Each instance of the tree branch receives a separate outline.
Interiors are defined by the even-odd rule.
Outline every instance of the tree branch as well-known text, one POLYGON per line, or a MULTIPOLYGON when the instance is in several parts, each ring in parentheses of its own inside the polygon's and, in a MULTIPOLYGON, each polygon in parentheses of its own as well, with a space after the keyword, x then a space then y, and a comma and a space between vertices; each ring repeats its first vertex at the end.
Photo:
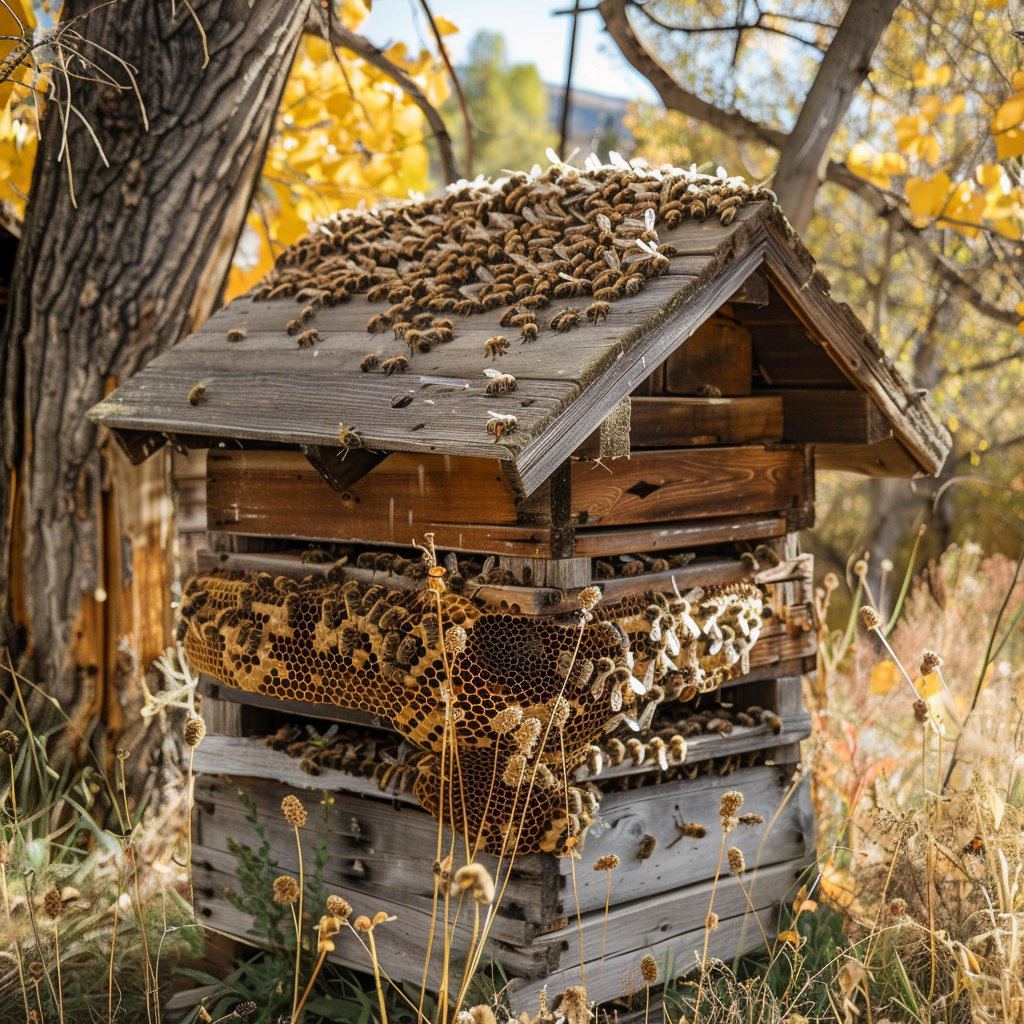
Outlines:
POLYGON ((771 187, 796 232, 803 232, 812 217, 815 197, 822 178, 822 171, 832 139, 845 118, 852 102, 868 74, 872 57, 880 39, 899 5, 899 0, 852 0, 815 75, 814 81, 803 102, 795 125, 781 154, 771 187))
POLYGON ((753 121, 734 111, 726 111, 704 100, 680 86, 666 69, 647 51, 634 32, 626 13, 629 0, 603 0, 598 6, 607 30, 629 63, 652 84, 666 107, 706 123, 738 139, 754 140, 782 151, 788 138, 785 133, 753 121))
POLYGON ((922 229, 917 228, 904 216, 892 195, 856 175, 840 162, 830 161, 826 170, 825 178, 853 193, 866 202, 876 215, 892 223, 910 247, 924 258, 929 267, 956 295, 983 315, 999 323, 1015 327, 1021 319, 1018 314, 987 299, 980 290, 964 278, 958 267, 930 245, 922 229))
POLYGON ((403 69, 388 58, 381 49, 364 37, 346 28, 332 17, 325 26, 322 19, 315 29, 335 47, 345 49, 355 54, 390 77, 422 111, 430 126, 437 143, 446 183, 452 183, 460 178, 454 156, 451 138, 438 111, 429 101, 421 88, 403 69))

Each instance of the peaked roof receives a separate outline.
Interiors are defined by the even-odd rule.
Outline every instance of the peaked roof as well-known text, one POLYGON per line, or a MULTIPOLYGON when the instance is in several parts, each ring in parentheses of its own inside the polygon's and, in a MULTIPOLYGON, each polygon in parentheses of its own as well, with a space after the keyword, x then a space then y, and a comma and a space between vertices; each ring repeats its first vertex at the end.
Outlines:
POLYGON ((150 363, 93 409, 91 419, 110 427, 136 462, 170 441, 188 446, 248 441, 302 446, 308 454, 338 452, 341 423, 354 446, 375 452, 435 452, 499 459, 525 494, 534 491, 640 383, 758 269, 849 383, 868 394, 888 423, 899 457, 864 462, 894 476, 937 472, 949 448, 949 436, 848 307, 829 298, 828 284, 766 190, 677 169, 649 169, 624 165, 581 171, 561 165, 495 182, 460 183, 441 198, 399 203, 369 212, 346 211, 314 227, 309 237, 286 251, 261 285, 214 315, 200 330, 150 363), (509 301, 536 315, 537 340, 520 340, 520 327, 498 324, 509 301), (562 333, 548 321, 565 308, 586 310, 596 298, 609 306, 562 333), (495 394, 494 370, 515 377, 515 390, 495 394), (484 348, 496 336, 510 343, 503 355, 484 348), (497 429, 491 420, 512 416, 515 429, 497 429))

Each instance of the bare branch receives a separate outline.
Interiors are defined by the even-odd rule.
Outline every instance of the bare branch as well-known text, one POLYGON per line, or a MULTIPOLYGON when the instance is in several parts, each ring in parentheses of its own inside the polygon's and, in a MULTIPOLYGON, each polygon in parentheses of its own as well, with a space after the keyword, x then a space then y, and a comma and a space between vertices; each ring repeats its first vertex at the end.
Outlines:
POLYGON ((821 53, 825 53, 825 48, 812 41, 778 27, 765 23, 764 18, 774 16, 760 12, 756 20, 744 22, 738 20, 731 24, 703 26, 689 26, 672 24, 663 20, 646 6, 639 9, 646 18, 660 27, 669 31, 680 31, 689 34, 705 34, 738 32, 741 36, 745 31, 761 31, 781 36, 816 50, 821 53))
POLYGON ((826 170, 826 179, 850 191, 866 202, 876 215, 890 222, 901 234, 908 246, 923 257, 931 270, 959 297, 983 315, 999 323, 1015 327, 1021 319, 1018 314, 987 299, 979 289, 965 279, 960 268, 931 246, 925 234, 926 229, 917 228, 902 214, 896 197, 854 174, 842 163, 830 161, 826 170))
POLYGON ((460 178, 455 160, 450 136, 438 111, 429 101, 420 86, 409 76, 407 72, 388 58, 381 49, 364 37, 348 29, 333 18, 325 25, 322 19, 315 28, 327 38, 332 46, 345 49, 357 55, 390 77, 422 111, 428 122, 436 139, 446 183, 452 183, 460 178))
POLYGON ((788 140, 785 133, 751 120, 737 112, 724 110, 686 90, 675 81, 672 76, 644 47, 635 34, 626 12, 629 0, 603 0, 598 6, 607 30, 629 63, 652 84, 666 107, 704 122, 736 139, 753 140, 782 150, 788 140))

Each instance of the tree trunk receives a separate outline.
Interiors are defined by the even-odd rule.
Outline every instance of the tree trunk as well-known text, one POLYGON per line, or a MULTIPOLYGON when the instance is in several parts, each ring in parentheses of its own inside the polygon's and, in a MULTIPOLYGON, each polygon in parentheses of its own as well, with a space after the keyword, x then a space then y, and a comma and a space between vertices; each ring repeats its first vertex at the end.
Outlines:
MULTIPOLYGON (((111 670, 111 657, 134 670, 147 668, 123 653, 124 609, 112 607, 123 590, 110 568, 130 579, 133 560, 123 557, 124 536, 108 524, 113 502, 96 429, 85 415, 111 388, 198 326, 214 309, 259 176, 273 119, 306 18, 308 0, 195 0, 192 6, 205 31, 210 63, 205 67, 202 35, 186 4, 135 0, 97 7, 81 24, 84 52, 124 85, 121 89, 73 76, 71 98, 81 117, 48 104, 14 276, 0 368, 4 415, 0 441, 6 478, 0 502, 0 639, 70 715, 95 705, 96 674, 111 670), (75 635, 94 645, 97 627, 113 655, 82 658, 74 648, 75 635), (148 129, 124 66, 104 56, 100 46, 132 66, 148 119, 148 129), (94 130, 110 166, 105 163, 83 120, 94 130)), ((68 18, 94 7, 92 0, 69 0, 64 9, 68 18)))

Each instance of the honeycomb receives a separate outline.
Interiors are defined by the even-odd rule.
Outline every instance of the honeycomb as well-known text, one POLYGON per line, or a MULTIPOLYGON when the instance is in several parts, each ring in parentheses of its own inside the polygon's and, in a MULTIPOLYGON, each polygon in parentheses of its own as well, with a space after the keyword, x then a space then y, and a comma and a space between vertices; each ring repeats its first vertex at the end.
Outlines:
POLYGON ((184 592, 180 633, 191 668, 242 690, 291 701, 333 704, 387 720, 419 752, 413 792, 427 811, 477 842, 483 850, 561 851, 592 822, 594 809, 570 782, 593 744, 620 727, 645 729, 661 701, 687 699, 749 669, 749 652, 760 630, 763 594, 746 582, 681 596, 655 593, 597 607, 574 618, 534 617, 503 612, 451 591, 399 590, 357 581, 334 583, 313 576, 301 581, 259 573, 215 573, 192 578, 184 592))

